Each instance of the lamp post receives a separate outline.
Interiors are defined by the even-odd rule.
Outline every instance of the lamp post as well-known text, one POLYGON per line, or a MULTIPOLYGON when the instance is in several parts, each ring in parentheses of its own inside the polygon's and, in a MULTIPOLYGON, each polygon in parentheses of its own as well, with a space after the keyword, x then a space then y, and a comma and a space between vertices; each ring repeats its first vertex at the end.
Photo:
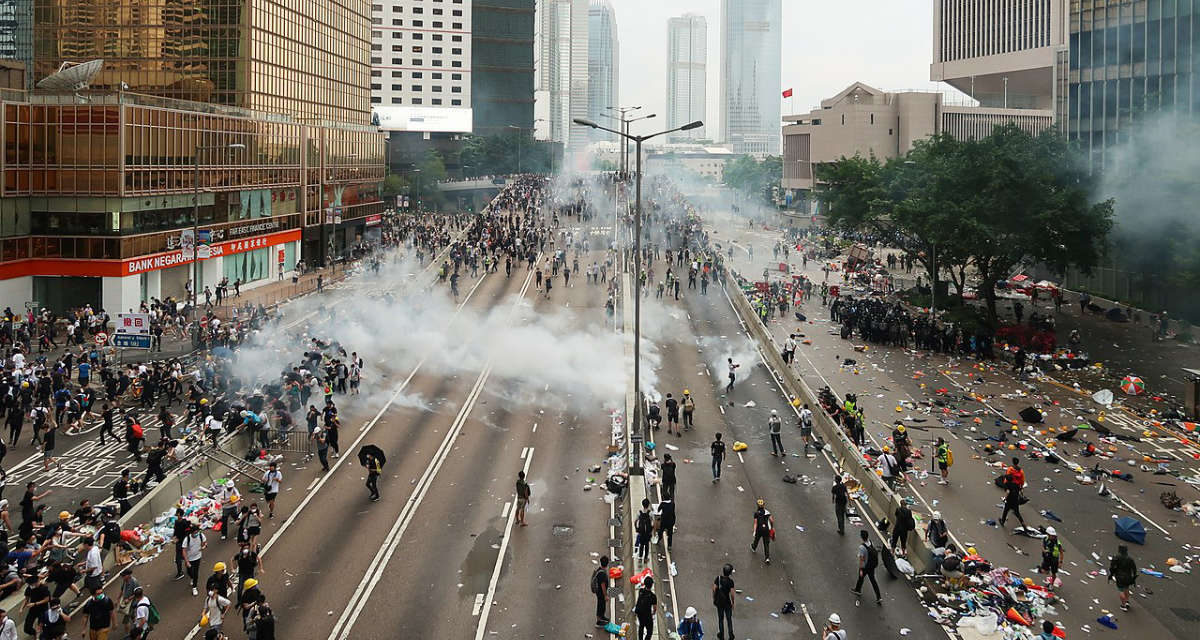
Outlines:
POLYGON ((606 131, 620 135, 625 140, 634 141, 637 155, 636 166, 635 243, 635 315, 634 338, 634 381, 635 393, 640 393, 640 327, 641 269, 642 207, 641 202, 642 178, 641 161, 641 147, 643 142, 658 136, 670 133, 695 129, 703 126, 703 121, 695 121, 676 128, 647 135, 637 136, 601 126, 587 119, 577 118, 572 120, 576 124, 606 131))
POLYGON ((246 145, 242 143, 230 143, 226 145, 196 145, 194 153, 194 173, 193 180, 194 191, 192 253, 192 320, 195 321, 199 290, 199 263, 198 254, 199 238, 198 234, 200 182, 200 156, 203 151, 220 149, 237 150, 245 149, 246 145))

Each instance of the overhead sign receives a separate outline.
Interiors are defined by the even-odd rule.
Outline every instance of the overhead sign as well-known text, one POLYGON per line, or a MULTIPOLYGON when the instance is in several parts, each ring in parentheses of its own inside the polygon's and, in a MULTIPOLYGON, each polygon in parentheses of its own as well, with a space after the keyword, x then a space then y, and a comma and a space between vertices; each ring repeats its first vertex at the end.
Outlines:
POLYGON ((113 346, 121 348, 151 349, 152 338, 148 335, 113 335, 113 346))
MULTIPOLYGON (((233 240, 210 245, 211 257, 225 256, 268 247, 287 242, 293 242, 301 239, 301 229, 292 229, 286 231, 239 240, 233 240)), ((127 260, 120 263, 122 267, 120 275, 134 275, 144 272, 167 268, 192 262, 192 251, 180 249, 147 257, 141 257, 127 260)), ((101 261, 88 261, 92 263, 101 261)))
POLYGON ((469 108, 402 106, 382 105, 373 108, 373 120, 383 131, 442 132, 470 133, 473 129, 473 110, 469 108))
POLYGON ((149 335, 151 325, 149 315, 140 313, 119 313, 117 319, 115 333, 117 335, 149 335))
POLYGON ((380 225, 382 221, 382 214, 373 214, 365 217, 365 222, 366 226, 373 226, 380 225))

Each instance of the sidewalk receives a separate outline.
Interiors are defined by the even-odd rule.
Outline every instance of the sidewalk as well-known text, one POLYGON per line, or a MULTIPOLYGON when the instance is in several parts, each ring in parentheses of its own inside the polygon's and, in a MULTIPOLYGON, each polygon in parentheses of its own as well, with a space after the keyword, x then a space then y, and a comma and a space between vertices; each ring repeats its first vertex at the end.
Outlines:
POLYGON ((249 289, 244 288, 239 296, 232 296, 232 287, 230 297, 224 299, 220 305, 213 305, 212 312, 224 321, 229 319, 233 306, 243 307, 247 304, 260 305, 269 308, 290 300, 316 291, 318 277, 323 276, 322 286, 327 287, 334 283, 344 281, 358 263, 343 263, 330 268, 312 271, 300 276, 295 283, 290 276, 249 289))

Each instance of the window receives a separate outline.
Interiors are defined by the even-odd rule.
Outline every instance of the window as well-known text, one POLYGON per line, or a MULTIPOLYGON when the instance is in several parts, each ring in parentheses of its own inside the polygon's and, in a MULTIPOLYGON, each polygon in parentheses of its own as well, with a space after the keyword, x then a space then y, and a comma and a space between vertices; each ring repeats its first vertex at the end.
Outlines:
POLYGON ((374 17, 372 19, 372 24, 375 25, 381 25, 382 23, 382 18, 374 17))
POLYGON ((433 61, 432 59, 432 65, 438 67, 442 66, 442 60, 438 59, 434 59, 433 61))
POLYGON ((462 74, 460 73, 452 73, 451 76, 451 80, 461 80, 462 78, 462 74))
POLYGON ((461 106, 462 102, 461 100, 457 99, 452 99, 451 101, 451 105, 454 106, 461 106))
POLYGON ((443 52, 443 48, 441 47, 433 47, 432 49, 432 53, 437 54, 442 54, 443 52))
POLYGON ((422 98, 416 97, 418 98, 412 98, 411 101, 412 104, 418 105, 422 104, 422 98))
POLYGON ((411 77, 415 79, 419 79, 423 78, 423 72, 417 71, 415 71, 411 73, 411 77))
POLYGON ((433 14, 436 15, 443 15, 443 10, 439 8, 434 8, 433 10, 433 14))
POLYGON ((371 57, 371 63, 374 64, 381 64, 382 60, 381 58, 377 57, 371 57))
POLYGON ((431 100, 431 104, 436 105, 441 105, 443 101, 439 98, 435 98, 431 100))
POLYGON ((462 37, 463 36, 455 35, 450 38, 454 42, 462 42, 462 37))
POLYGON ((423 59, 412 59, 411 64, 414 66, 423 66, 423 59))
POLYGON ((423 21, 421 20, 413 20, 411 24, 412 24, 413 27, 423 27, 423 21))
POLYGON ((461 67, 463 62, 459 61, 452 61, 451 65, 453 66, 451 67, 461 67))
POLYGON ((391 86, 391 90, 394 91, 401 91, 402 89, 402 85, 400 84, 392 84, 391 86))
POLYGON ((452 86, 451 88, 451 92, 454 93, 461 93, 461 89, 463 89, 459 86, 452 86))
POLYGON ((395 58, 395 57, 391 59, 393 65, 399 65, 403 64, 402 59, 403 58, 395 58))
POLYGON ((415 7, 412 12, 415 14, 421 14, 423 13, 423 9, 419 7, 415 7))
POLYGON ((395 39, 401 39, 403 35, 403 32, 397 31, 392 33, 392 38, 395 39))
POLYGON ((431 24, 433 28, 442 28, 444 24, 440 21, 435 21, 431 24))
POLYGON ((421 92, 422 90, 422 85, 411 85, 410 89, 414 92, 421 92))
POLYGON ((438 80, 442 79, 442 73, 438 72, 434 72, 430 75, 432 79, 438 80))
POLYGON ((412 39, 417 40, 422 40, 423 38, 423 34, 421 33, 413 33, 412 35, 412 39))
POLYGON ((391 77, 396 78, 402 78, 403 76, 403 72, 401 71, 392 71, 391 73, 391 77))
POLYGON ((402 104, 402 98, 400 97, 392 97, 391 99, 391 103, 394 104, 402 104))
POLYGON ((436 41, 442 41, 443 39, 442 35, 440 34, 432 34, 432 39, 436 41))
POLYGON ((435 85, 431 87, 431 90, 436 93, 438 93, 442 92, 442 86, 440 85, 435 85))
POLYGON ((371 85, 371 89, 374 90, 380 90, 381 88, 381 84, 377 83, 372 83, 371 85))
POLYGON ((870 124, 873 125, 874 123, 874 115, 872 112, 870 115, 870 124))
POLYGON ((372 44, 371 46, 371 50, 374 51, 381 51, 382 47, 382 45, 378 44, 372 44))
POLYGON ((452 28, 455 29, 462 29, 462 23, 456 22, 452 24, 452 28))
POLYGON ((382 11, 382 5, 378 4, 372 4, 372 11, 382 11))
POLYGON ((461 55, 462 53, 462 49, 460 48, 452 48, 452 54, 455 55, 461 55))
POLYGON ((392 21, 392 25, 395 26, 403 26, 403 20, 401 19, 393 19, 392 21))
POLYGON ((414 53, 423 53, 423 46, 417 45, 416 45, 412 47, 411 51, 414 53))
POLYGON ((402 13, 403 11, 403 7, 401 6, 393 6, 392 11, 396 13, 402 13))
POLYGON ((462 10, 453 10, 452 13, 453 16, 460 17, 462 16, 462 10))
POLYGON ((841 117, 841 124, 844 125, 845 125, 845 114, 842 114, 841 117))
POLYGON ((370 100, 372 104, 380 104, 381 102, 381 97, 377 96, 372 96, 370 100))
POLYGON ((372 31, 371 34, 372 38, 376 38, 381 37, 382 33, 381 31, 372 31))
POLYGON ((393 45, 392 48, 392 52, 396 53, 398 52, 402 52, 403 50, 403 45, 393 45))
POLYGON ((371 72, 371 76, 374 77, 378 77, 382 74, 377 70, 372 70, 371 72))

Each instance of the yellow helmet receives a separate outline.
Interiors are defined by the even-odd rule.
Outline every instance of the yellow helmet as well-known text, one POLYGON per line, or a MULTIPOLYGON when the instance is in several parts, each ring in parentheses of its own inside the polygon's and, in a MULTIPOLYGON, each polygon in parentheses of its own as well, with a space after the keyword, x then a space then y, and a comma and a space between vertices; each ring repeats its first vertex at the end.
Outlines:
POLYGON ((758 507, 763 507, 765 504, 765 500, 761 498, 759 498, 756 503, 758 507))
POLYGON ((67 511, 65 510, 60 512, 58 516, 60 520, 65 520, 69 519, 72 515, 67 511))
POLYGON ((224 572, 226 569, 226 565, 222 562, 216 562, 213 568, 214 572, 224 572))
POLYGON ((687 389, 683 390, 683 392, 684 395, 689 395, 690 393, 691 392, 687 389))
POLYGON ((248 578, 244 583, 244 588, 247 589, 257 586, 258 582, 255 578, 248 578))
POLYGON ((200 401, 201 406, 202 405, 204 405, 208 404, 208 400, 207 398, 202 398, 200 401))
POLYGON ((885 445, 882 450, 884 454, 885 453, 890 453, 891 449, 890 447, 885 445))
POLYGON ((906 427, 903 425, 898 425, 897 427, 897 431, 902 434, 906 432, 906 427))
POLYGON ((28 381, 24 381, 21 383, 21 387, 26 389, 30 387, 30 383, 28 381))
POLYGON ((977 549, 972 546, 967 548, 967 551, 968 555, 976 555, 977 553, 977 549))

